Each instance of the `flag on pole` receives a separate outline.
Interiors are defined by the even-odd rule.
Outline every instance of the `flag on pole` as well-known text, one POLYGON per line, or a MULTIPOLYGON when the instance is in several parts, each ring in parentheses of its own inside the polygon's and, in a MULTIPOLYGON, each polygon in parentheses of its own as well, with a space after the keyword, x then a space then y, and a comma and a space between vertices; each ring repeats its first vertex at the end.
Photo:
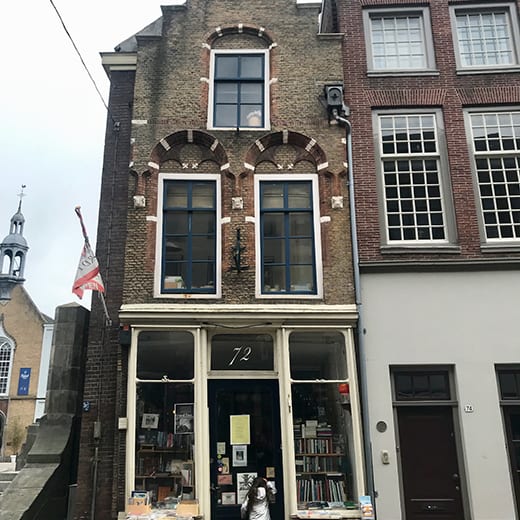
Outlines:
POLYGON ((77 295, 81 300, 85 290, 92 290, 104 293, 105 289, 99 270, 99 265, 97 259, 92 251, 80 211, 80 207, 76 207, 75 210, 81 224, 83 235, 85 240, 78 267, 73 285, 72 292, 77 295))

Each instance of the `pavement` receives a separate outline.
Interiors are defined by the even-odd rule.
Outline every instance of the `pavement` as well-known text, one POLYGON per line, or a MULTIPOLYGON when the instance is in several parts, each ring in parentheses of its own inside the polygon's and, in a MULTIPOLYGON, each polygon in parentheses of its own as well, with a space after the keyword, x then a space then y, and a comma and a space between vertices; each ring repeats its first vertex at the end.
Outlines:
POLYGON ((16 462, 0 462, 0 473, 5 472, 12 472, 16 470, 16 462))

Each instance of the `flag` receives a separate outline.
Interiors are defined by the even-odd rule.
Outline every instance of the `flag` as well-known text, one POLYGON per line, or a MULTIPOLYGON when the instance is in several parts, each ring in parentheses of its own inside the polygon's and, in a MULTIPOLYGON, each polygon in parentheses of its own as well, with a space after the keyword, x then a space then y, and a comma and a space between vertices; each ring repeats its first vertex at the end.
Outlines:
POLYGON ((104 285, 99 270, 99 264, 87 240, 85 241, 75 278, 72 291, 75 294, 81 299, 85 290, 93 290, 105 293, 104 285))
POLYGON ((93 290, 104 294, 105 288, 99 270, 99 264, 91 248, 86 230, 80 210, 80 207, 76 207, 75 211, 80 221, 85 242, 83 248, 75 278, 73 285, 72 292, 81 299, 85 290, 93 290))

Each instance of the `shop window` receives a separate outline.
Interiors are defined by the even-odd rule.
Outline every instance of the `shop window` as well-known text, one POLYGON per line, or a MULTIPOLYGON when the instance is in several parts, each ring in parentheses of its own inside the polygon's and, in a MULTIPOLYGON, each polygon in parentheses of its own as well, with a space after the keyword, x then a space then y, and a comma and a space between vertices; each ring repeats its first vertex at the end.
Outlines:
POLYGON ((256 176, 255 179, 258 183, 257 193, 260 216, 259 236, 261 260, 259 265, 261 294, 271 297, 291 295, 318 295, 319 262, 318 209, 316 205, 316 178, 312 176, 275 179, 271 176, 256 176))
POLYGON ((212 78, 210 94, 209 127, 215 129, 268 129, 268 124, 268 70, 268 55, 266 51, 228 51, 220 50, 212 52, 212 78))
POLYGON ((180 498, 191 499, 195 498, 194 477, 194 389, 193 385, 194 355, 193 336, 186 332, 170 332, 154 331, 140 333, 138 345, 136 395, 136 440, 135 489, 149 492, 154 507, 159 508, 171 505, 180 498))
POLYGON ((162 294, 195 293, 202 295, 217 295, 217 264, 219 245, 218 211, 219 189, 216 176, 191 176, 187 179, 177 175, 165 175, 163 179, 162 216, 162 261, 160 290, 162 294))
POLYGON ((343 335, 333 332, 296 332, 291 334, 289 341, 292 390, 292 413, 294 433, 297 502, 299 510, 313 507, 315 502, 327 502, 339 507, 344 507, 345 503, 356 499, 356 491, 353 487, 352 448, 352 426, 345 344, 343 335))

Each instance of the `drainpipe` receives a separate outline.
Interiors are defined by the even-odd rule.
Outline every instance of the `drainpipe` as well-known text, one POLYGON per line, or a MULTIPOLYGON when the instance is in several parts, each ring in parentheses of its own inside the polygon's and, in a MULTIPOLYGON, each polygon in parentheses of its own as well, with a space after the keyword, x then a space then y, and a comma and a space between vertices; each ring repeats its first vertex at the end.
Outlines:
POLYGON ((357 233, 357 227, 355 203, 354 181, 352 159, 352 126, 349 120, 339 115, 337 110, 333 110, 333 115, 336 121, 345 126, 347 164, 351 233, 354 279, 355 297, 355 301, 358 313, 358 325, 357 329, 361 398, 363 434, 365 453, 365 466, 367 481, 367 488, 366 492, 372 497, 372 502, 375 508, 375 500, 373 474, 371 441, 369 432, 368 393, 363 318, 360 281, 359 257, 357 233))

